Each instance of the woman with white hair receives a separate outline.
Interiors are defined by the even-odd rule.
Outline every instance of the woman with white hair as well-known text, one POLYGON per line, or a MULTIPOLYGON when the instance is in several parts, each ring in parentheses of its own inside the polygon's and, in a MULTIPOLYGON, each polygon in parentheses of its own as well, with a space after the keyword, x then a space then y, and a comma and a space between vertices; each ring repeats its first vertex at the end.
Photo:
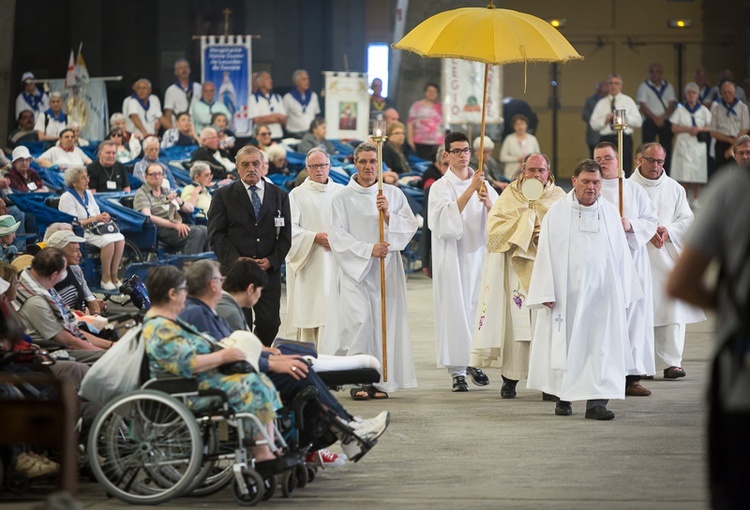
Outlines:
POLYGON ((699 88, 696 83, 690 82, 685 87, 686 102, 679 105, 671 116, 672 132, 677 135, 674 144, 671 167, 671 177, 679 182, 689 191, 693 191, 693 200, 697 200, 700 193, 701 186, 707 182, 708 163, 707 158, 707 143, 710 139, 711 112, 699 101, 699 88))
MULTIPOLYGON (((499 161, 492 156, 491 153, 495 146, 494 142, 487 136, 484 137, 483 158, 483 162, 482 167, 486 177, 499 194, 508 184, 508 180, 503 175, 499 161)), ((480 147, 481 137, 476 137, 473 142, 473 154, 469 165, 474 169, 478 169, 478 158, 480 147)))
POLYGON ((212 171, 209 165, 203 161, 197 161, 190 167, 190 176, 192 183, 184 187, 181 194, 181 198, 185 203, 193 206, 193 210, 198 209, 197 218, 206 218, 211 204, 211 194, 208 189, 211 185, 212 181, 212 171))
POLYGON ((102 271, 102 278, 99 286, 105 290, 118 290, 121 283, 118 278, 118 272, 124 249, 124 236, 120 233, 101 233, 95 230, 96 225, 107 224, 112 220, 109 214, 101 211, 92 193, 88 188, 89 177, 85 167, 71 167, 64 172, 64 179, 66 188, 60 199, 58 210, 79 218, 78 222, 84 229, 84 236, 87 243, 100 249, 100 256, 102 271))
POLYGON ((269 147, 266 153, 268 157, 269 168, 268 173, 271 174, 278 174, 289 175, 289 170, 287 164, 287 152, 283 145, 279 144, 276 144, 269 147))

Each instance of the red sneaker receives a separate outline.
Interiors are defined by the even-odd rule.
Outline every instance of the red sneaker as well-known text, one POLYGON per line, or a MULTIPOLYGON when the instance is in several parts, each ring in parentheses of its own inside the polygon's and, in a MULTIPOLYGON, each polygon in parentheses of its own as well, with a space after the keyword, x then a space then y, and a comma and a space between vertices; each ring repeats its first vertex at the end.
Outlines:
POLYGON ((322 450, 313 451, 307 454, 305 458, 305 463, 316 464, 324 468, 339 467, 345 465, 345 457, 332 452, 326 449, 320 449, 322 450))

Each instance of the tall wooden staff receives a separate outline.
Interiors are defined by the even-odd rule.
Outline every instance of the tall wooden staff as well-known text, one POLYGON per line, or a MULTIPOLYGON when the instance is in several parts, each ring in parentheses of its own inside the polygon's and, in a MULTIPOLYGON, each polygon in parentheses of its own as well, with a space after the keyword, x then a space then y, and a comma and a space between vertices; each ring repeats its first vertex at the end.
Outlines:
POLYGON ((613 128, 617 131, 618 137, 618 180, 619 202, 619 212, 621 217, 623 217, 623 141, 624 131, 627 127, 627 118, 625 109, 616 109, 613 113, 613 128))
MULTIPOLYGON (((385 383, 388 379, 387 348, 386 303, 386 288, 385 265, 385 258, 380 258, 381 307, 381 330, 382 342, 383 380, 385 383)), ((376 142, 377 146, 378 184, 378 197, 383 195, 382 149, 383 143, 387 140, 386 131, 386 122, 383 120, 375 120, 373 123, 373 133, 372 140, 376 142)), ((385 242, 384 232, 385 214, 383 210, 379 210, 379 242, 385 242)))

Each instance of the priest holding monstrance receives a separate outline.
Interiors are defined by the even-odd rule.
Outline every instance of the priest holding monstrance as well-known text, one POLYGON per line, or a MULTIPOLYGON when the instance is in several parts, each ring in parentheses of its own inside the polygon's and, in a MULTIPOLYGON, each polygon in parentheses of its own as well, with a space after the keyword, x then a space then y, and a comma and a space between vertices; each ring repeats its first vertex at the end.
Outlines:
POLYGON ((510 184, 494 203, 487 220, 487 255, 483 268, 472 345, 472 353, 482 360, 482 366, 496 366, 501 368, 503 383, 501 389, 501 398, 515 398, 517 381, 527 378, 533 317, 537 312, 526 307, 526 299, 537 250, 537 245, 541 222, 551 206, 566 194, 555 184, 550 172, 549 160, 544 154, 531 153, 523 160, 521 176, 510 184))
POLYGON ((594 160, 583 160, 575 168, 572 180, 574 189, 550 208, 541 225, 538 251, 531 278, 527 305, 540 311, 537 316, 531 347, 528 387, 559 397, 554 414, 565 416, 572 414, 572 400, 587 400, 585 418, 611 421, 615 414, 606 408, 609 399, 625 398, 625 374, 633 365, 628 336, 627 308, 643 296, 617 208, 601 198, 602 174, 600 166, 594 160))

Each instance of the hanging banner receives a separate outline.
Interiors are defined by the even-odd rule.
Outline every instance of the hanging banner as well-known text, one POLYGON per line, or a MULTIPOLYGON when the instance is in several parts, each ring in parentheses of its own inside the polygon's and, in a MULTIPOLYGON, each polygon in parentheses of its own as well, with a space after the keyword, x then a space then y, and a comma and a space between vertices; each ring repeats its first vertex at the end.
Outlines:
MULTIPOLYGON (((481 63, 457 59, 442 59, 442 68, 443 113, 445 125, 471 123, 480 124, 481 120, 485 64, 481 63)), ((486 124, 497 124, 502 122, 502 71, 500 66, 489 67, 486 124)))
POLYGON ((252 136, 252 124, 248 118, 248 99, 252 89, 251 84, 252 67, 251 36, 246 36, 201 36, 201 47, 202 82, 210 81, 215 85, 216 91, 214 100, 222 102, 231 113, 230 128, 239 136, 252 136))
POLYGON ((98 78, 90 78, 88 82, 82 82, 67 88, 64 79, 54 79, 48 81, 49 91, 59 91, 64 97, 64 109, 69 121, 77 122, 81 127, 80 137, 90 141, 102 141, 108 133, 108 105, 105 80, 98 78))
POLYGON ((325 105, 327 133, 326 137, 332 139, 351 139, 364 140, 368 138, 370 129, 369 122, 369 101, 367 77, 366 73, 356 73, 324 71, 325 81, 325 105))

